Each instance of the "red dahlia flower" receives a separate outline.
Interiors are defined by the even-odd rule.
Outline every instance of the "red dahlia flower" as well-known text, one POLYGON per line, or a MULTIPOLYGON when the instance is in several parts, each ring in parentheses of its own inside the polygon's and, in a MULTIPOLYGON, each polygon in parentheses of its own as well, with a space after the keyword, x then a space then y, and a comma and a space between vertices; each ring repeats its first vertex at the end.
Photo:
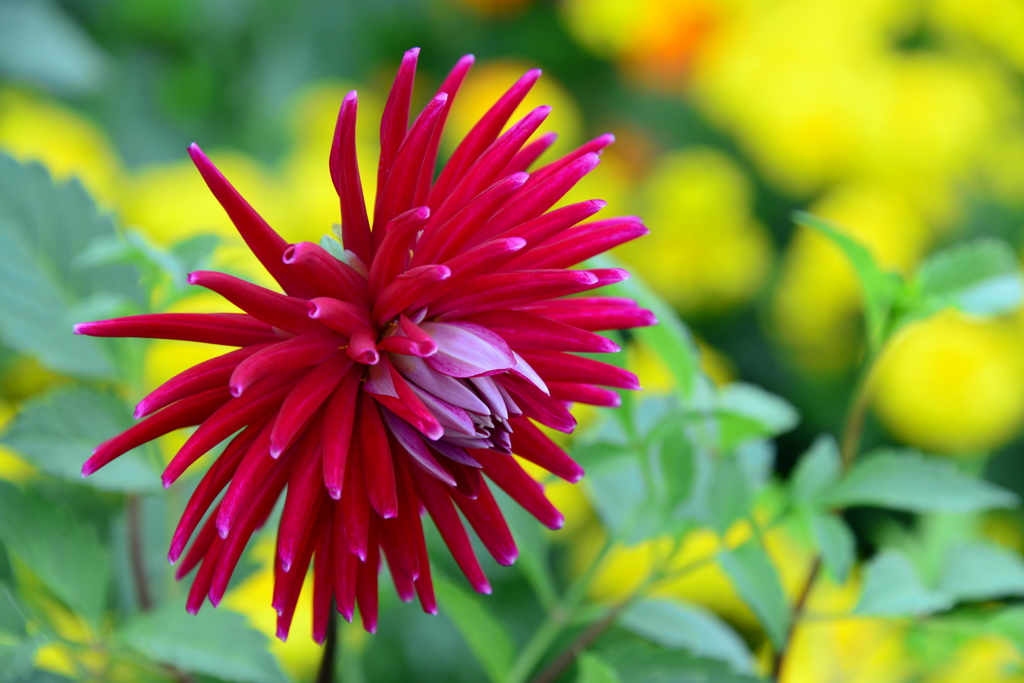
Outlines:
POLYGON ((517 548, 489 487, 488 479, 552 530, 564 520, 512 453, 574 483, 584 471, 533 423, 570 433, 576 424, 566 404, 618 405, 618 395, 605 387, 638 389, 635 375, 572 352, 616 352, 618 346, 593 331, 654 324, 653 314, 624 299, 573 296, 628 277, 619 269, 571 270, 566 268, 648 231, 635 217, 578 224, 605 206, 595 199, 547 211, 598 163, 598 152, 613 139, 605 135, 530 174, 525 171, 555 139, 549 134, 527 143, 550 109, 539 106, 501 135, 501 130, 540 74, 531 70, 510 88, 470 131, 434 181, 438 144, 450 104, 474 58, 461 59, 410 127, 408 117, 418 50, 406 52, 383 113, 377 194, 371 228, 358 174, 355 142, 356 92, 342 103, 328 166, 341 202, 343 261, 314 243, 286 244, 193 144, 192 160, 248 245, 285 293, 280 293, 216 272, 194 272, 188 281, 219 293, 246 314, 151 314, 75 325, 76 334, 185 340, 239 347, 174 377, 139 402, 135 417, 147 419, 99 446, 82 468, 86 476, 129 450, 178 428, 198 426, 161 476, 167 487, 203 455, 227 440, 227 445, 199 483, 173 536, 169 558, 174 563, 207 516, 177 571, 179 579, 199 566, 186 606, 194 614, 207 596, 217 606, 244 548, 288 487, 277 538, 273 605, 278 613, 278 636, 286 638, 308 566, 313 563, 314 639, 323 640, 332 599, 348 621, 358 603, 366 630, 376 628, 380 554, 387 560, 398 595, 408 602, 417 593, 425 612, 437 612, 420 515, 426 510, 470 584, 481 593, 491 592, 458 514, 459 510, 499 564, 512 564, 517 548))

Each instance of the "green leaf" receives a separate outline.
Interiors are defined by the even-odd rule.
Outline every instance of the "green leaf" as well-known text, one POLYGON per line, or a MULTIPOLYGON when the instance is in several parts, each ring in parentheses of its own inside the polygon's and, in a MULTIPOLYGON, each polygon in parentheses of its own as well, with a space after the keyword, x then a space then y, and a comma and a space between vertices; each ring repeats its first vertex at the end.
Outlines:
POLYGON ((187 613, 181 599, 166 604, 153 611, 139 614, 120 626, 118 634, 130 646, 151 660, 173 666, 184 671, 212 676, 241 683, 283 683, 287 681, 276 660, 267 650, 268 640, 263 634, 249 626, 245 616, 226 609, 206 609, 194 616, 187 613))
POLYGON ((994 632, 1006 638, 1011 641, 1020 654, 1024 655, 1024 606, 1011 606, 1001 610, 989 621, 989 628, 994 632))
POLYGON ((115 234, 110 217, 100 215, 91 199, 77 180, 58 186, 53 184, 45 169, 38 164, 22 165, 0 153, 0 341, 17 350, 37 357, 48 367, 59 372, 92 377, 110 376, 113 367, 96 339, 72 334, 72 325, 87 304, 110 300, 143 302, 134 270, 123 265, 83 270, 72 267, 73 259, 94 239, 115 234))
POLYGON ((877 350, 884 340, 891 310, 902 286, 902 280, 897 274, 883 271, 877 264, 868 249, 846 234, 843 228, 828 220, 803 211, 796 211, 793 218, 796 223, 810 227, 823 234, 839 247, 853 267, 861 286, 863 293, 866 325, 870 348, 877 350))
POLYGON ((105 603, 109 571, 107 554, 92 528, 85 525, 69 511, 56 507, 46 500, 31 492, 24 492, 9 484, 0 482, 0 538, 9 552, 20 560, 59 598, 69 607, 83 616, 94 626, 99 625, 105 603))
POLYGON ((714 464, 714 471, 710 485, 708 505, 709 520, 713 528, 720 533, 724 533, 734 522, 748 515, 752 502, 747 479, 734 457, 727 455, 718 458, 714 464))
POLYGON ((968 512, 1017 505, 1018 499, 1015 494, 992 484, 969 476, 957 470, 954 463, 923 455, 917 451, 883 448, 868 454, 824 497, 824 503, 832 507, 874 506, 914 512, 968 512))
POLYGON ((585 651, 577 659, 577 668, 576 683, 621 683, 621 680, 614 668, 597 655, 585 651))
POLYGON ((860 600, 855 610, 855 614, 879 616, 912 616, 925 615, 948 609, 954 605, 950 597, 925 586, 912 562, 902 551, 887 549, 880 552, 866 565, 864 585, 860 600))
POLYGON ((438 602, 444 613, 454 624, 482 666, 489 679, 495 683, 502 683, 506 680, 511 667, 516 650, 512 640, 502 624, 492 616, 478 599, 441 576, 434 575, 434 586, 438 602))
POLYGON ((1024 296, 1024 281, 1021 276, 1018 259, 1012 247, 1003 241, 995 238, 984 238, 972 242, 958 244, 929 256, 918 270, 912 284, 920 297, 918 308, 909 312, 911 317, 923 317, 949 305, 968 313, 976 315, 993 315, 1007 313, 1018 308, 1024 296))
POLYGON ((121 401, 91 388, 78 386, 49 393, 27 401, 0 441, 48 474, 101 489, 128 492, 160 491, 159 478, 140 448, 124 455, 100 471, 83 480, 80 468, 96 446, 131 426, 133 422, 121 401))
POLYGON ((790 430, 799 422, 799 416, 793 406, 783 399, 754 385, 736 382, 722 389, 719 396, 718 415, 720 447, 725 452, 729 452, 746 441, 775 436, 790 430))
POLYGON ((801 457, 792 476, 791 483, 794 499, 813 506, 817 504, 823 493, 840 478, 842 470, 842 463, 838 444, 831 434, 822 434, 815 441, 809 450, 801 457))
POLYGON ((11 587, 4 583, 0 583, 0 635, 4 635, 20 637, 26 635, 26 626, 25 609, 11 587))
POLYGON ((713 614, 695 606, 661 599, 645 599, 630 608, 619 618, 619 624, 637 634, 667 648, 687 650, 697 655, 727 662, 733 670, 743 673, 753 673, 753 657, 744 640, 730 627, 713 614))
POLYGON ((100 86, 107 71, 108 58, 76 21, 63 10, 59 4, 50 0, 9 0, 0 4, 0 76, 13 80, 24 80, 46 86, 63 94, 80 94, 93 91, 100 86))
POLYGON ((0 642, 0 683, 20 683, 26 679, 34 666, 35 653, 41 645, 45 643, 47 639, 40 635, 29 639, 20 640, 13 642, 0 642))
POLYGON ((515 566, 522 574, 536 594, 542 605, 549 609, 557 602, 557 592, 548 562, 548 541, 545 533, 533 517, 501 490, 494 486, 492 492, 513 535, 519 554, 515 566))
POLYGON ((719 561, 741 596, 757 616, 773 644, 777 647, 783 647, 791 618, 790 612, 777 571, 764 549, 757 540, 752 540, 733 550, 720 553, 719 561))
POLYGON ((844 583, 855 560, 856 548, 856 542, 853 533, 841 516, 832 513, 814 512, 812 518, 812 528, 821 552, 823 561, 826 568, 837 583, 844 583))
POLYGON ((651 462, 656 464, 653 478, 656 489, 659 505, 667 516, 671 517, 679 506, 689 500, 693 491, 696 475, 696 465, 694 457, 694 448, 678 418, 674 414, 669 416, 663 426, 649 439, 648 452, 651 462))
POLYGON ((754 675, 734 672, 723 662, 696 657, 684 650, 668 650, 657 648, 642 640, 613 646, 601 652, 605 660, 616 669, 623 683, 760 683, 762 679, 754 675))
POLYGON ((974 601, 1024 595, 1024 562, 1018 553, 983 541, 954 544, 949 550, 938 583, 938 589, 959 601, 974 601))
MULTIPOLYGON (((699 353, 688 328, 671 307, 635 275, 630 279, 601 289, 605 296, 620 296, 632 299, 641 307, 652 311, 658 320, 658 325, 630 330, 631 334, 651 348, 665 362, 672 374, 684 403, 692 396, 696 379, 699 372, 699 353)), ((589 268, 618 268, 622 265, 607 253, 590 259, 587 263, 589 268)))

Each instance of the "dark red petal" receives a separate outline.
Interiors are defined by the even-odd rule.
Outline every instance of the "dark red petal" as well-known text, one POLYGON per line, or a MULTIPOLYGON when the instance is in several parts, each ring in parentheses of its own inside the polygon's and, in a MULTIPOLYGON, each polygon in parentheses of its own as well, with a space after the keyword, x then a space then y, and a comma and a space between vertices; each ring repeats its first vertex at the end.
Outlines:
POLYGON ((573 266, 592 257, 610 250, 626 242, 648 234, 648 230, 638 218, 624 217, 584 224, 567 230, 555 238, 519 257, 512 263, 510 267, 527 268, 560 268, 573 266))
POLYGON ((215 521, 219 506, 215 506, 214 510, 203 525, 184 558, 175 571, 175 579, 180 580, 194 569, 202 560, 214 541, 218 536, 215 521))
POLYGON ((476 557, 469 539, 449 494, 449 489, 442 483, 419 468, 410 468, 417 491, 446 544, 460 568, 476 591, 485 594, 491 594, 491 588, 476 557))
POLYGON ((311 429, 298 447, 290 469, 287 493, 278 529, 277 540, 277 558, 284 572, 290 572, 294 561, 307 536, 312 532, 312 526, 316 517, 315 513, 325 501, 326 495, 322 482, 322 451, 319 445, 319 435, 311 429))
POLYGON ((602 353, 613 353, 622 350, 614 342, 605 337, 581 330, 571 326, 530 313, 519 311, 489 311, 468 316, 465 320, 485 326, 502 336, 510 346, 518 351, 524 349, 602 353))
POLYGON ((378 336, 378 332, 374 327, 368 326, 364 326, 355 331, 350 338, 346 350, 347 354, 353 361, 365 365, 375 365, 380 361, 380 356, 375 342, 378 336))
POLYGON ((195 394, 222 386, 226 383, 237 365, 260 350, 273 346, 272 343, 244 347, 216 357, 198 364, 169 379, 139 402, 134 414, 135 419, 140 419, 179 400, 195 394))
POLYGON ((318 538, 313 563, 312 634, 313 640, 322 646, 326 637, 330 618, 331 603, 333 596, 334 569, 333 534, 333 510, 327 514, 325 525, 318 538))
POLYGON ((501 175, 507 175, 518 172, 528 171, 530 166, 556 141, 558 137, 557 133, 550 132, 543 135, 526 145, 510 162, 503 171, 501 175))
POLYGON ((313 369, 294 385, 282 402, 272 431, 270 451, 272 456, 276 457, 292 443, 305 428, 311 418, 338 386, 353 364, 351 360, 338 354, 313 369))
POLYGON ((551 270, 521 271, 481 275, 469 281, 460 290, 449 295, 431 306, 431 314, 444 321, 461 319, 469 315, 499 307, 512 307, 540 300, 573 294, 600 286, 600 279, 590 270, 551 270))
POLYGON ((194 615, 198 614, 212 583, 219 556, 223 549, 223 540, 215 537, 203 557, 202 564, 194 579, 186 601, 186 611, 190 614, 194 615))
POLYGON ((355 133, 357 109, 357 93, 351 90, 346 96, 340 109, 334 135, 330 158, 330 167, 333 184, 340 199, 342 219, 342 237, 345 248, 352 251, 365 263, 370 263, 370 228, 357 160, 355 133))
POLYGON ((104 321, 77 323, 73 329, 74 333, 100 337, 133 337, 189 341, 230 346, 244 346, 279 341, 290 336, 286 333, 276 333, 273 327, 246 314, 218 313, 159 313, 124 317, 104 321))
POLYGON ((196 271, 188 275, 189 284, 201 286, 215 292, 254 317, 270 325, 296 333, 319 329, 320 325, 309 318, 305 299, 287 296, 223 273, 211 271, 196 271))
POLYGON ((545 497, 543 487, 526 473, 512 456, 481 449, 469 449, 470 454, 483 464, 484 472, 491 480, 544 525, 551 529, 560 529, 564 524, 564 517, 545 497))
POLYGON ((375 516, 371 515, 368 538, 368 550, 366 560, 357 565, 357 578, 356 595, 364 629, 370 633, 376 633, 378 612, 378 580, 380 551, 377 527, 378 520, 375 516))
POLYGON ((527 72, 499 99, 477 123, 458 146, 448 161, 431 191, 428 206, 439 206, 447 197, 451 190, 477 160, 481 153, 491 145, 541 74, 539 68, 527 72))
POLYGON ((616 298, 578 298, 554 300, 524 305, 521 309, 589 331, 596 331, 642 327, 657 324, 657 319, 651 311, 639 308, 632 300, 616 298))
POLYGON ((423 226, 430 215, 430 209, 426 207, 419 207, 405 211, 386 224, 380 232, 383 237, 369 271, 368 284, 370 296, 375 300, 386 285, 390 284, 405 269, 410 248, 418 232, 423 226))
POLYGON ((624 369, 594 360, 565 353, 538 351, 523 351, 521 354, 534 370, 538 372, 545 381, 560 382, 574 382, 600 385, 622 389, 639 390, 640 386, 635 374, 624 369))
POLYGON ((512 429, 511 441, 513 453, 572 483, 578 482, 584 475, 583 469, 561 448, 549 438, 526 417, 509 418, 512 429))
POLYGON ((425 155, 413 205, 426 205, 433 181, 438 149, 447 117, 457 93, 465 77, 475 60, 474 55, 465 55, 455 65, 439 88, 437 93, 447 93, 448 97, 437 123, 425 155))
POLYGON ((509 373, 499 378, 499 383, 509 394, 525 415, 553 429, 566 433, 572 433, 576 426, 576 420, 562 403, 546 394, 531 382, 513 374, 509 373))
POLYGON ((240 234, 253 253, 272 277, 279 283, 287 294, 294 296, 306 296, 308 292, 302 283, 282 265, 282 256, 287 244, 246 201, 210 161, 194 142, 187 150, 207 185, 224 209, 240 234))
POLYGON ((220 387, 180 400, 97 447, 81 469, 83 477, 91 474, 126 452, 141 445, 177 429, 201 424, 231 400, 227 387, 220 387))
POLYGON ((505 566, 512 565, 518 556, 518 551, 510 531, 498 505, 485 482, 481 481, 478 495, 474 500, 457 493, 452 497, 484 545, 498 563, 505 566))
POLYGON ((308 316, 328 327, 349 338, 356 330, 370 323, 369 312, 364 306, 360 306, 331 297, 319 297, 307 301, 308 316))
POLYGON ((561 382, 548 382, 551 397, 560 401, 579 403, 604 407, 616 408, 621 406, 621 397, 615 391, 590 384, 561 382))
POLYGON ((233 397, 240 397, 248 387, 270 376, 318 364, 339 353, 345 341, 332 332, 322 331, 312 331, 272 345, 264 345, 237 366, 231 374, 229 383, 233 397))
POLYGON ((303 539, 301 548, 290 571, 285 572, 279 562, 275 568, 273 607, 278 611, 277 636, 281 641, 286 641, 304 581, 326 517, 320 509, 315 512, 314 530, 303 539))
POLYGON ((360 400, 360 417, 359 421, 361 452, 366 489, 371 507, 384 519, 395 517, 398 513, 398 504, 393 461, 387 434, 375 402, 365 394, 360 400))
POLYGON ((357 457, 348 457, 344 489, 345 493, 341 500, 343 519, 348 551, 358 556, 360 560, 365 561, 367 557, 370 510, 366 486, 364 481, 362 449, 360 434, 360 430, 356 429, 352 448, 357 457))
POLYGON ((384 290, 374 306, 373 313, 373 320, 377 325, 381 325, 395 317, 425 294, 439 282, 446 280, 452 275, 450 269, 442 265, 426 265, 411 269, 401 275, 384 290))
POLYGON ((381 119, 380 134, 380 151, 377 186, 378 190, 375 206, 374 228, 384 224, 375 217, 381 215, 383 191, 401 146, 407 136, 411 97, 419 52, 419 47, 406 51, 389 94, 381 119))
POLYGON ((287 267, 308 286, 309 298, 326 296, 343 299, 360 306, 365 306, 367 294, 365 278, 347 264, 339 260, 317 244, 309 242, 301 242, 287 247, 282 258, 287 267))
POLYGON ((337 609, 347 621, 351 623, 355 608, 355 595, 357 579, 357 567, 359 560, 357 555, 351 552, 345 529, 344 502, 340 502, 334 506, 334 523, 333 527, 334 535, 332 539, 334 558, 334 591, 337 609))
POLYGON ((338 500, 342 496, 347 461, 350 451, 359 385, 362 377, 362 369, 353 366, 347 373, 327 404, 322 435, 324 484, 333 499, 338 500))

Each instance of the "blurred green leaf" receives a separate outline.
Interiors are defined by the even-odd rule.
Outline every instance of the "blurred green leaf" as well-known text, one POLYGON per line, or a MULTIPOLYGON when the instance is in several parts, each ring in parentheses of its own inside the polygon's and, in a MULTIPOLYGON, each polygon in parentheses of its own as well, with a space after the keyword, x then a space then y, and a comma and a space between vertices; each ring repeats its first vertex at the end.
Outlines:
POLYGON ((727 662, 735 672, 753 673, 753 657, 745 642, 734 630, 715 615, 695 606, 662 599, 644 599, 628 609, 619 619, 620 625, 653 642, 668 648, 686 650, 696 655, 727 662))
POLYGON ((741 596, 758 617, 769 638, 776 647, 781 647, 785 642, 791 617, 789 607, 777 572, 767 553, 759 542, 752 540, 732 550, 720 553, 719 561, 741 596))
POLYGON ((756 683, 763 680, 755 675, 733 672, 727 663, 697 657, 683 650, 668 650, 657 648, 645 642, 638 641, 615 645, 602 651, 601 655, 618 673, 623 683, 756 683))
POLYGON ((265 636, 251 627, 244 616, 227 609, 207 609, 194 616, 187 613, 182 600, 176 600, 149 612, 139 614, 120 626, 118 634, 130 646, 152 660, 192 673, 203 674, 241 683, 285 683, 287 678, 281 670, 276 659, 268 650, 268 642, 265 636))
POLYGON ((71 334, 77 316, 101 308, 105 313, 117 302, 142 300, 134 270, 130 267, 118 266, 81 270, 72 267, 73 259, 95 238, 115 235, 111 218, 99 214, 92 200, 77 180, 58 186, 53 184, 46 170, 38 164, 23 165, 0 153, 0 340, 15 349, 37 357, 48 367, 59 372, 91 377, 108 376, 114 371, 96 339, 71 334))
POLYGON ((492 491, 513 534, 519 554, 514 566, 521 572, 532 588, 543 606, 552 607, 557 600, 557 592, 548 562, 548 542, 547 537, 534 518, 500 489, 493 487, 492 491))
POLYGON ((798 501, 811 505, 816 505, 821 496, 839 479, 842 471, 841 455, 835 438, 829 434, 822 434, 815 441, 810 448, 799 460, 792 476, 791 485, 794 497, 798 501))
POLYGON ((107 57, 93 41, 57 3, 50 0, 7 0, 0 4, 0 75, 10 79, 24 80, 68 94, 78 94, 94 90, 100 85, 107 70, 107 57))
POLYGON ((1020 654, 1024 655, 1024 606, 1014 605, 1001 610, 990 620, 989 627, 992 631, 1006 638, 1011 641, 1020 654))
POLYGON ((852 265, 863 290, 865 315, 867 334, 870 348, 877 351, 888 332, 888 325, 890 313, 902 286, 902 281, 899 275, 881 270, 868 249, 846 234, 839 226, 828 220, 803 211, 796 211, 793 216, 795 222, 812 228, 824 235, 840 248, 852 265))
POLYGON ((725 532, 735 521, 746 517, 750 510, 752 499, 747 480, 735 458, 729 454, 718 458, 714 463, 714 468, 709 491, 708 507, 709 519, 712 527, 721 534, 725 532))
POLYGON ((775 436, 790 430, 799 422, 799 416, 793 406, 780 397, 754 385, 736 382, 725 387, 720 392, 717 412, 718 418, 720 447, 725 452, 729 452, 746 441, 775 436))
POLYGON ((0 634, 22 636, 26 635, 26 625, 25 610, 19 599, 11 587, 4 583, 0 583, 0 634))
POLYGON ((585 651, 577 659, 577 668, 576 683, 622 683, 614 668, 597 655, 585 651))
MULTIPOLYGON (((631 279, 602 288, 603 295, 628 297, 636 301, 640 307, 651 310, 659 322, 655 326, 632 329, 631 334, 649 346, 665 363, 671 372, 684 403, 692 396, 696 377, 699 373, 699 353, 688 328, 671 307, 634 274, 631 279)), ((593 268, 618 268, 622 265, 607 253, 588 260, 587 266, 593 268)))
POLYGON ((954 463, 924 456, 917 451, 883 448, 868 454, 824 496, 824 503, 832 507, 873 506, 916 512, 936 511, 967 512, 1000 507, 1011 507, 1018 503, 1018 497, 1011 492, 984 481, 969 476, 957 470, 954 463))
POLYGON ((40 646, 47 642, 47 638, 41 635, 30 638, 20 639, 14 642, 6 642, 0 643, 0 683, 22 683, 28 679, 34 666, 34 661, 36 652, 40 646))
POLYGON ((821 512, 813 512, 811 519, 813 531, 821 552, 823 562, 826 568, 837 583, 841 585, 845 582, 854 563, 856 551, 856 541, 852 531, 842 517, 836 514, 821 512))
POLYGON ((58 508, 33 492, 23 491, 9 484, 0 482, 0 537, 9 552, 22 562, 59 598, 69 607, 83 616, 96 628, 100 623, 106 599, 109 574, 109 562, 106 551, 92 528, 84 524, 68 510, 58 508))
POLYGON ((507 679, 516 651, 514 644, 501 622, 494 618, 481 602, 475 597, 441 576, 434 575, 434 585, 438 603, 444 613, 455 625, 493 683, 502 683, 507 679))
POLYGON ((977 315, 993 315, 1007 313, 1019 307, 1024 296, 1024 281, 1021 276, 1018 259, 1012 247, 1000 239, 985 238, 971 242, 958 244, 929 256, 921 265, 910 286, 919 298, 916 307, 907 313, 910 318, 924 317, 948 306, 953 306, 967 313, 977 315))
POLYGON ((911 616, 924 615, 948 609, 954 604, 950 597, 925 586, 912 562, 903 552, 893 549, 884 549, 866 564, 864 584, 860 600, 855 610, 855 614, 879 616, 911 616))
POLYGON ((128 492, 162 491, 157 474, 146 459, 142 449, 134 449, 100 471, 84 479, 81 475, 81 466, 95 447, 133 424, 123 402, 89 387, 79 386, 60 390, 31 399, 26 402, 0 441, 48 474, 101 489, 128 492))
POLYGON ((690 499, 696 475, 696 465, 694 459, 694 449, 687 436, 684 427, 675 415, 669 415, 662 427, 648 438, 648 453, 652 466, 652 478, 655 485, 659 505, 667 516, 672 517, 680 505, 690 499))
POLYGON ((949 550, 936 588, 944 593, 959 601, 974 601, 1024 595, 1024 561, 1017 552, 982 541, 955 544, 949 550))

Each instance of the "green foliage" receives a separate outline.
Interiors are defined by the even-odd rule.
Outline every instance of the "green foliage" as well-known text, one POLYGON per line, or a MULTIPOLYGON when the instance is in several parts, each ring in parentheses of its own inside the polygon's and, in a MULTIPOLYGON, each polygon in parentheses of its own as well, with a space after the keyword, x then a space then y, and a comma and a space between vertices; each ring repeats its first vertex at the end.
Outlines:
POLYGON ((121 457, 115 467, 106 468, 85 479, 80 475, 84 456, 105 440, 131 426, 133 422, 123 401, 89 387, 79 386, 55 391, 27 401, 11 426, 0 438, 0 442, 12 449, 47 474, 105 490, 129 492, 157 491, 161 489, 158 477, 143 447, 121 457))
POLYGON ((589 653, 585 653, 578 657, 576 683, 621 683, 621 680, 614 668, 612 667, 600 657, 589 653))
POLYGON ((226 610, 205 609, 193 617, 185 611, 183 599, 167 603, 157 610, 138 615, 122 624, 118 634, 128 645, 152 660, 186 671, 214 676, 239 683, 285 683, 286 679, 276 660, 267 650, 267 638, 250 627, 242 615, 226 610))
POLYGON ((660 599, 646 599, 639 602, 624 613, 620 619, 621 626, 663 647, 688 651, 696 655, 728 663, 736 673, 751 673, 753 669, 753 657, 743 639, 730 627, 713 614, 696 606, 660 599))
POLYGON ((10 553, 26 566, 46 587, 68 607, 84 617, 96 628, 100 625, 109 581, 109 560, 94 531, 68 510, 57 506, 33 492, 23 491, 0 481, 0 539, 10 553))
POLYGON ((882 616, 914 616, 925 615, 950 608, 954 603, 952 598, 925 586, 911 560, 902 552, 892 549, 881 552, 866 565, 864 585, 860 600, 855 610, 856 614, 882 616))
POLYGON ((824 502, 833 507, 846 507, 863 505, 884 507, 912 512, 944 511, 949 512, 968 512, 993 508, 1014 506, 1018 501, 1017 496, 1011 492, 958 471, 954 463, 924 456, 918 452, 885 448, 870 453, 825 495, 824 502))
POLYGON ((1024 289, 1018 259, 1013 249, 1001 240, 987 238, 968 243, 958 244, 929 256, 921 265, 908 287, 910 304, 904 303, 907 310, 904 315, 908 320, 925 317, 947 307, 953 307, 973 315, 996 315, 1011 312, 1021 305, 1024 289))
POLYGON ((504 626, 490 614, 480 600, 441 576, 434 575, 434 585, 438 603, 442 611, 456 626, 493 683, 502 683, 506 681, 511 668, 516 649, 504 626))
POLYGON ((111 218, 99 214, 92 200, 76 180, 61 186, 54 185, 45 169, 37 164, 23 165, 0 153, 0 340, 12 348, 37 357, 48 367, 60 372, 89 377, 107 377, 115 371, 112 362, 97 340, 69 334, 72 324, 81 320, 109 316, 123 306, 140 303, 142 299, 134 269, 123 265, 88 268, 75 268, 75 258, 95 239, 115 235, 111 218))
POLYGON ((791 616, 777 571, 762 545, 755 539, 746 543, 733 550, 721 552, 719 560, 723 568, 731 579, 742 597, 758 617, 768 636, 776 647, 783 646, 789 627, 791 616))

